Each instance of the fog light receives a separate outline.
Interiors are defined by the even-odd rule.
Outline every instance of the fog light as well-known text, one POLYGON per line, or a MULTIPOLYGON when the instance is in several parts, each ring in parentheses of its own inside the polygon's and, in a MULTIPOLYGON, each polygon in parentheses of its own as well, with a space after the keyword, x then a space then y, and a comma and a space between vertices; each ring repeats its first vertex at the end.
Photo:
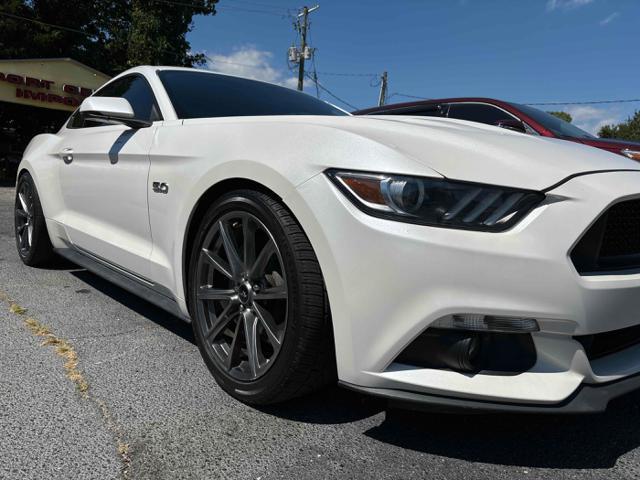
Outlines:
POLYGON ((493 316, 477 314, 455 314, 439 319, 429 326, 434 328, 489 332, 518 333, 527 333, 540 331, 537 321, 532 318, 493 316))

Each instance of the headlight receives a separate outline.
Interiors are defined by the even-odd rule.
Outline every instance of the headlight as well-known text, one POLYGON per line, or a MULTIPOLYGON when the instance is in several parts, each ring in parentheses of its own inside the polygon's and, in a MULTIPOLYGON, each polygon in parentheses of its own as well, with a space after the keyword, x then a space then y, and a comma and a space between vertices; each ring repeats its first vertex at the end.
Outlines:
POLYGON ((432 178, 335 170, 331 169, 325 172, 333 182, 359 209, 373 216, 405 222, 441 227, 489 231, 504 231, 515 224, 546 197, 543 193, 504 187, 432 178))
POLYGON ((622 154, 634 160, 636 160, 640 161, 640 149, 637 150, 625 149, 621 151, 622 154))

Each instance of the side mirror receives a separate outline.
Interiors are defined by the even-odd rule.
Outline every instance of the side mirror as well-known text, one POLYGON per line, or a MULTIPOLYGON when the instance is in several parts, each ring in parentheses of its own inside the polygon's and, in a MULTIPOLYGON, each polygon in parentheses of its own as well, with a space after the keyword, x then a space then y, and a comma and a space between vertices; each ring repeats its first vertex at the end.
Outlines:
POLYGON ((151 126, 151 122, 134 118, 134 111, 128 100, 120 97, 87 97, 80 106, 79 112, 87 118, 108 123, 120 123, 135 128, 143 128, 151 126))
POLYGON ((496 125, 503 128, 515 131, 522 133, 527 133, 526 127, 525 127, 524 123, 519 120, 515 119, 504 119, 496 122, 496 125))

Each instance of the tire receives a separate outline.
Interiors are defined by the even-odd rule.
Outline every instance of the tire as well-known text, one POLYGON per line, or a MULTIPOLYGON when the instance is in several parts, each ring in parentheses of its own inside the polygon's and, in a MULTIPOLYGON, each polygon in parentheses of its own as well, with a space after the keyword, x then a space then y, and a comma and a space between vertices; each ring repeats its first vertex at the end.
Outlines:
POLYGON ((308 239, 295 219, 279 201, 269 195, 251 190, 237 190, 225 194, 209 207, 203 218, 194 241, 189 264, 189 300, 192 311, 194 334, 204 361, 220 386, 229 394, 247 404, 262 405, 276 403, 307 394, 336 380, 335 354, 329 308, 320 267, 308 239))
POLYGON ((20 175, 16 188, 16 193, 14 215, 16 246, 20 257, 24 264, 31 266, 43 266, 50 263, 55 257, 48 233, 45 220, 37 190, 30 173, 26 172, 20 175))

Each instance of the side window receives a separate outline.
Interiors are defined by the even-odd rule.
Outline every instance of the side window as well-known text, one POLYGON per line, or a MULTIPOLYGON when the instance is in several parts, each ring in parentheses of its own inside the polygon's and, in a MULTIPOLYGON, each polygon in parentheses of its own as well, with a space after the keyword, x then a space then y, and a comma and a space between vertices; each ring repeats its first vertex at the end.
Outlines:
POLYGON ((372 113, 375 115, 381 114, 384 115, 422 116, 437 117, 441 117, 446 116, 445 114, 446 110, 445 110, 443 105, 435 104, 431 105, 423 105, 419 107, 414 107, 404 108, 393 110, 383 110, 378 113, 372 113))
MULTIPOLYGON (((162 119, 152 90, 145 78, 138 75, 130 75, 121 78, 107 85, 94 94, 95 96, 110 97, 121 97, 127 99, 131 105, 134 112, 135 118, 143 120, 154 121, 162 119)), ((83 128, 99 126, 103 126, 106 124, 83 118, 79 112, 75 112, 69 123, 69 128, 83 128)))
POLYGON ((422 116, 437 117, 441 117, 446 116, 446 107, 442 105, 432 105, 415 111, 410 114, 415 115, 422 116))
POLYGON ((492 125, 496 125, 497 121, 514 118, 512 116, 500 109, 490 105, 470 103, 451 103, 449 110, 448 117, 451 118, 466 120, 492 125))

